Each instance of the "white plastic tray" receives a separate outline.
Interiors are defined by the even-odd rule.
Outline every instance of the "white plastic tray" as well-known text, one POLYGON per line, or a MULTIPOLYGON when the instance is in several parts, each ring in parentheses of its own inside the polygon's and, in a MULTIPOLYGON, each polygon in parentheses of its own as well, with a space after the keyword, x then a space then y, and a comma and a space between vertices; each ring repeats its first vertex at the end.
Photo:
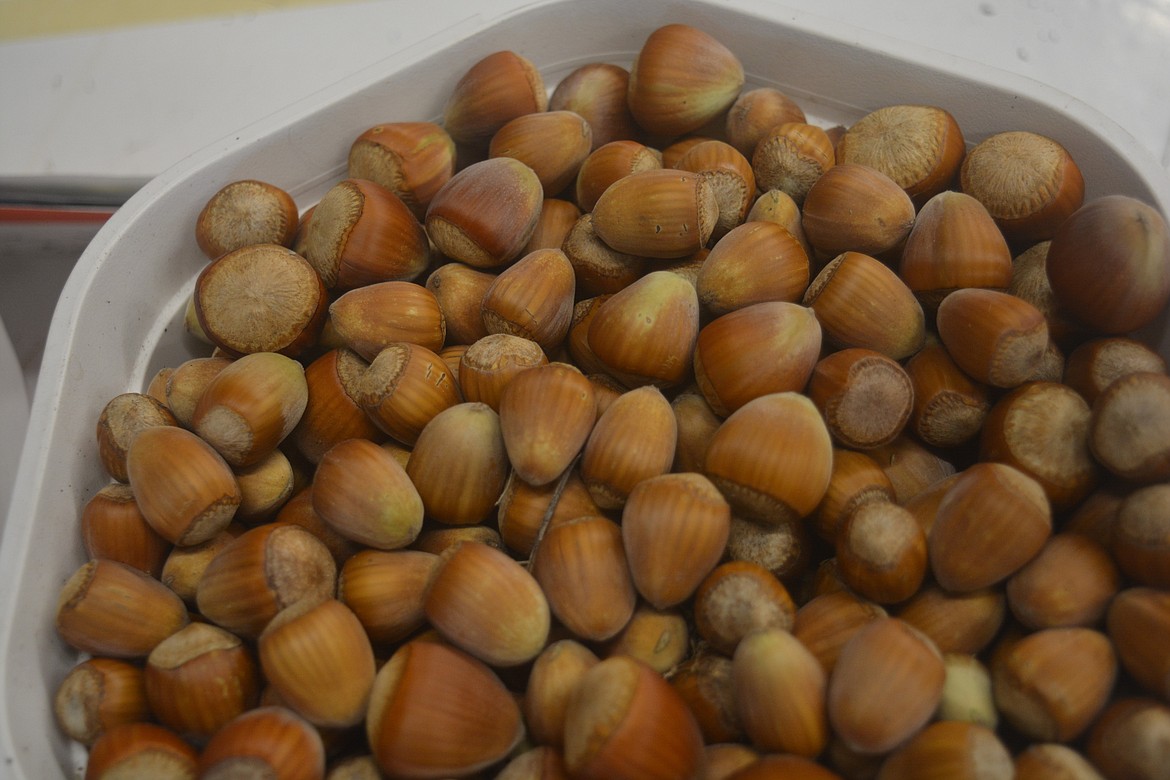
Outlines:
POLYGON ((28 421, 29 401, 24 382, 24 374, 9 336, 4 320, 0 317, 0 535, 3 531, 7 509, 12 494, 13 482, 28 421))
MULTIPOLYGON (((761 0, 727 2, 595 0, 589 3, 549 0, 493 19, 473 18, 191 156, 148 184, 115 214, 90 245, 66 284, 52 323, 0 555, 0 593, 6 594, 0 618, 0 777, 37 779, 79 775, 84 754, 58 732, 49 706, 55 687, 78 658, 54 633, 53 615, 60 586, 85 559, 77 524, 81 506, 107 481, 97 458, 93 427, 104 403, 122 391, 141 390, 154 371, 200 353, 183 332, 180 315, 203 259, 192 237, 195 218, 207 198, 224 183, 241 178, 263 178, 288 190, 304 208, 344 174, 348 146, 361 131, 379 122, 438 118, 453 84, 472 63, 492 51, 513 48, 540 66, 550 87, 577 66, 598 59, 628 65, 650 31, 669 22, 689 23, 709 31, 739 54, 752 85, 773 85, 795 97, 813 121, 824 124, 847 123, 876 107, 901 101, 943 105, 955 115, 970 143, 1001 130, 1026 129, 1045 133, 1065 144, 1084 172, 1088 197, 1117 192, 1139 197, 1170 214, 1170 182, 1161 166, 1116 124, 1079 102, 1042 85, 931 50, 896 43, 834 21, 790 11, 761 0)), ((1159 351, 1170 358, 1170 331, 1164 318, 1148 330, 1159 351)))

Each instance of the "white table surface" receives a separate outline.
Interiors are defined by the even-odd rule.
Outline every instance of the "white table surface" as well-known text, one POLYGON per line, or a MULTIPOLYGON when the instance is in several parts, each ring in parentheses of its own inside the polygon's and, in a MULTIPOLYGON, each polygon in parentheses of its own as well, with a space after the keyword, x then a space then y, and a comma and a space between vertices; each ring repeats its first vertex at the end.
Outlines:
MULTIPOLYGON (((0 177, 87 176, 152 177, 189 153, 402 48, 475 14, 487 19, 525 4, 517 0, 380 0, 127 27, 0 43, 0 177)), ((1090 104, 1128 130, 1165 165, 1170 164, 1170 8, 1169 0, 783 0, 774 4, 780 18, 789 9, 821 15, 894 38, 932 47, 1042 81, 1090 104)))
MULTIPOLYGON (((525 4, 517 0, 374 0, 231 14, 16 38, 0 27, 0 183, 51 190, 89 185, 126 193, 198 149, 445 28, 478 17, 488 20, 525 4)), ((900 41, 927 46, 1044 82, 1106 114, 1127 131, 1163 165, 1170 167, 1170 0, 785 0, 774 4, 778 19, 793 11, 829 17, 900 41)), ((0 225, 0 293, 0 318, 6 325, 27 382, 13 382, 13 362, 4 331, 0 329, 0 394, 0 519, 5 505, 29 394, 34 389, 37 357, 60 286, 94 226, 0 225)), ((36 7, 31 0, 8 0, 8 9, 36 7)))

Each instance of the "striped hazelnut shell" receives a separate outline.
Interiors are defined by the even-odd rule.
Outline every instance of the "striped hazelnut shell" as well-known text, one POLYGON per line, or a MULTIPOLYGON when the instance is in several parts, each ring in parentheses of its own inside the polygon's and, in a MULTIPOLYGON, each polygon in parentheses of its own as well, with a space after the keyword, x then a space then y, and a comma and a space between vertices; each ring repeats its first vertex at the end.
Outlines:
POLYGON ((734 310, 709 322, 699 333, 694 353, 694 367, 697 386, 715 414, 727 416, 754 399, 772 393, 802 390, 808 381, 819 357, 822 345, 822 329, 812 309, 786 301, 765 301, 734 310))
POLYGON ((536 228, 545 194, 538 176, 529 166, 511 157, 494 157, 467 166, 454 175, 436 194, 429 205, 425 220, 426 232, 439 251, 449 258, 477 268, 492 268, 507 265, 519 256, 536 228))
POLYGON ((810 400, 796 392, 781 392, 762 396, 747 403, 727 418, 716 432, 708 449, 705 473, 724 494, 735 511, 764 523, 776 523, 786 518, 799 519, 811 514, 826 493, 831 472, 832 448, 830 436, 819 412, 810 400))
POLYGON ((238 483, 228 464, 216 450, 203 439, 188 430, 172 426, 158 426, 143 430, 135 437, 127 457, 129 481, 139 508, 150 527, 166 540, 179 545, 194 545, 208 540, 227 527, 233 518, 242 499, 238 483))
POLYGON ((631 575, 622 539, 623 531, 616 523, 600 515, 586 515, 551 523, 532 553, 532 573, 546 595, 552 614, 579 640, 594 642, 609 640, 626 626, 633 614, 638 596, 631 575))
POLYGON ((438 413, 423 428, 414 445, 406 470, 422 501, 425 514, 432 519, 449 525, 470 525, 485 520, 492 511, 504 487, 510 471, 499 415, 484 403, 467 402, 454 405, 438 413))
POLYGON ((368 179, 348 178, 333 186, 319 201, 296 243, 297 250, 313 267, 330 290, 344 291, 379 282, 414 279, 422 273, 429 260, 429 247, 426 234, 417 217, 396 194, 382 185, 368 179))
POLYGON ((521 740, 525 730, 516 700, 488 666, 462 651, 442 643, 416 640, 403 644, 379 670, 372 689, 365 728, 370 749, 381 770, 389 775, 444 777, 478 772, 504 759, 521 740))
POLYGON ((391 122, 370 127, 356 138, 350 148, 347 161, 349 178, 371 180, 391 191, 408 207, 420 222, 433 195, 455 173, 455 143, 442 127, 432 122, 391 122))
POLYGON ((206 387, 192 416, 192 429, 214 447, 232 467, 250 466, 259 462, 279 446, 298 424, 308 403, 308 389, 303 366, 293 359, 271 352, 259 352, 240 357, 217 374, 206 387))
POLYGON ((663 609, 679 605, 691 596, 724 555, 731 522, 730 506, 712 482, 701 474, 665 474, 644 480, 634 488, 622 511, 622 535, 634 582, 641 596, 656 608, 663 609))
POLYGON ((386 345, 397 342, 406 342, 420 345, 434 351, 441 349, 446 340, 446 325, 442 310, 435 295, 425 287, 413 282, 391 281, 372 284, 342 293, 330 306, 330 321, 340 341, 367 361, 372 361, 386 345))
POLYGON ((921 305, 907 286, 891 269, 870 255, 854 251, 845 251, 825 265, 810 284, 802 302, 814 311, 829 343, 839 347, 864 347, 881 352, 895 360, 901 360, 915 354, 925 342, 925 317, 921 305))
POLYGON ((286 705, 317 726, 343 728, 358 724, 365 715, 375 674, 375 661, 372 646, 363 626, 355 614, 342 602, 333 598, 320 600, 306 599, 290 605, 277 614, 268 624, 257 640, 258 658, 266 680, 286 705))
POLYGON ((556 362, 530 368, 516 375, 505 387, 500 399, 500 424, 509 461, 519 477, 532 486, 549 484, 563 473, 577 456, 592 430, 597 417, 595 395, 592 385, 580 371, 569 364, 556 362))
POLYGON ((711 35, 697 28, 683 24, 668 24, 654 30, 645 40, 630 69, 628 104, 636 122, 651 135, 675 137, 695 131, 728 110, 739 94, 745 79, 743 65, 732 51, 711 35))
POLYGON ((249 530, 227 543, 206 567, 197 585, 195 600, 198 612, 213 623, 244 638, 253 639, 259 636, 269 621, 285 607, 303 598, 322 598, 335 592, 337 571, 335 562, 328 549, 313 534, 299 526, 285 523, 269 523, 249 530))
POLYGON ((72 573, 59 592, 55 616, 57 634, 70 646, 93 655, 127 659, 144 658, 160 642, 187 624, 190 618, 181 599, 157 580, 137 569, 114 561, 95 559, 84 564, 72 573))
POLYGON ((580 468, 580 475, 594 500, 602 509, 614 509, 623 506, 631 492, 643 481, 669 472, 673 461, 677 439, 677 424, 669 403, 658 388, 649 385, 624 392, 618 396, 598 418, 584 446, 580 468))
POLYGON ((588 121, 577 113, 567 110, 551 110, 519 116, 507 122, 492 137, 488 148, 489 157, 510 157, 525 163, 536 173, 544 193, 551 197, 563 191, 576 177, 581 164, 592 150, 592 130, 588 121))
POLYGON ((637 256, 661 259, 681 258, 693 253, 705 246, 715 227, 719 213, 713 185, 706 177, 691 172, 668 169, 652 169, 631 174, 617 180, 600 195, 593 209, 593 227, 599 237, 608 245, 617 251, 637 256))
POLYGON ((444 107, 442 124, 447 132, 457 143, 473 147, 485 148, 493 134, 509 120, 522 115, 544 111, 548 106, 547 96, 540 71, 524 56, 512 51, 503 50, 490 53, 473 63, 463 74, 453 88, 444 107))
POLYGON ((699 328, 699 304, 694 287, 683 278, 668 271, 653 271, 601 302, 588 323, 587 340, 589 349, 609 373, 624 384, 631 387, 646 384, 668 387, 679 385, 688 377, 699 328))
POLYGON ((519 665, 535 658, 547 643, 551 617, 548 601, 536 580, 524 567, 504 552, 479 542, 464 542, 444 552, 428 585, 424 601, 424 611, 429 622, 441 635, 453 644, 492 666, 503 667, 519 665), (484 609, 485 603, 494 605, 491 610, 484 609))

